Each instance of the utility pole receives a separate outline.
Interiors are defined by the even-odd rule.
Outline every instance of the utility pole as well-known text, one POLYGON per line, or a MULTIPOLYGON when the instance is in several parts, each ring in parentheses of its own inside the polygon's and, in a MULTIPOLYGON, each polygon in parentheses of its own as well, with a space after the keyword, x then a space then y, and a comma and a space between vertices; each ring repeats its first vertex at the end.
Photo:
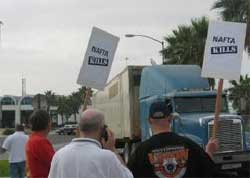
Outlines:
POLYGON ((0 48, 1 46, 1 27, 3 24, 2 20, 1 22, 0 20, 0 48))
POLYGON ((26 79, 22 77, 22 95, 23 97, 26 96, 26 79))
POLYGON ((128 63, 129 58, 127 57, 125 59, 126 65, 127 67, 128 63))

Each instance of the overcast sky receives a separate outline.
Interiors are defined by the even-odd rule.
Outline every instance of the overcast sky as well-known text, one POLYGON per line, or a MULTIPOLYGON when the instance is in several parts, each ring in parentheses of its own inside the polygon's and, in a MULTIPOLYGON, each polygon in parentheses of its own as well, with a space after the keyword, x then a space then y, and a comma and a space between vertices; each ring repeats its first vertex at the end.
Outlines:
MULTIPOLYGON (((148 39, 138 38, 125 38, 124 35, 128 33, 149 35, 161 40, 180 24, 189 24, 191 19, 205 15, 212 19, 216 19, 216 12, 211 12, 210 9, 215 0, 105 0, 107 1, 99 0, 0 0, 0 19, 3 23, 1 36, 2 40, 0 50, 0 96, 6 94, 17 95, 21 95, 21 80, 22 76, 26 78, 27 82, 27 93, 34 94, 48 90, 52 90, 58 94, 69 94, 80 86, 75 83, 79 72, 92 28, 94 26, 98 27, 115 35, 120 37, 120 40, 111 72, 111 76, 121 71, 126 66, 125 57, 129 59, 127 63, 131 65, 136 65, 149 64, 150 58, 154 59, 157 63, 161 64, 161 57, 159 53, 161 45, 148 39)), ((244 72, 249 70, 250 62, 246 60, 243 67, 244 72)))

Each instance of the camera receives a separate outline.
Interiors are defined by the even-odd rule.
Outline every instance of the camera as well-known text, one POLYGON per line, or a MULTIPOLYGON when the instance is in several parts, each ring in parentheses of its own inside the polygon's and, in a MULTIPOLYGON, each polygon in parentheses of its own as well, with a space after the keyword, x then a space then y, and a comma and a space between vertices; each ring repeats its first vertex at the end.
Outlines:
POLYGON ((107 130, 108 126, 107 125, 103 125, 105 126, 103 127, 101 133, 101 137, 104 138, 105 141, 109 140, 108 139, 108 131, 107 130))

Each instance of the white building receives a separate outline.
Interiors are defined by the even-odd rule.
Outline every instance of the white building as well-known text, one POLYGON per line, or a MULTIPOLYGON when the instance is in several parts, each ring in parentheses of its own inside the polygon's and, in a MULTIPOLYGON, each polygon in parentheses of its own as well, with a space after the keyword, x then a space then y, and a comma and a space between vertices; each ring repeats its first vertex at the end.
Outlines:
MULTIPOLYGON (((6 95, 2 97, 0 97, 0 128, 3 128, 10 127, 8 128, 15 127, 15 124, 28 124, 28 120, 30 115, 33 111, 32 101, 34 96, 32 95, 27 95, 22 97, 16 96, 6 95)), ((51 114, 53 119, 52 120, 53 123, 57 123, 57 113, 55 113, 56 109, 54 106, 50 113, 51 114)))

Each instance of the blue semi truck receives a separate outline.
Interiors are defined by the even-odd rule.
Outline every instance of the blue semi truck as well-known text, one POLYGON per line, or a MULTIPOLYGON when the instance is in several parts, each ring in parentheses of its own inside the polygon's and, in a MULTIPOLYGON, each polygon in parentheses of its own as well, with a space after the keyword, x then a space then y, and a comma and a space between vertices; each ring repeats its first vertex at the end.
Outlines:
MULTIPOLYGON (((122 72, 112 79, 107 85, 104 91, 97 92, 93 97, 93 105, 101 110, 105 113, 107 122, 114 131, 117 138, 118 147, 123 147, 122 151, 126 160, 133 151, 138 143, 138 141, 142 141, 150 137, 152 134, 150 126, 148 122, 149 108, 152 102, 156 100, 170 100, 173 106, 175 118, 172 123, 172 131, 191 139, 204 148, 212 134, 214 112, 215 108, 216 92, 209 89, 208 79, 201 78, 201 70, 199 66, 193 65, 157 65, 148 67, 138 66, 129 66, 122 72)), ((249 140, 246 139, 244 129, 244 122, 239 115, 230 113, 226 93, 222 95, 222 107, 219 122, 219 129, 217 136, 219 143, 219 150, 214 156, 214 160, 219 167, 224 170, 231 171, 244 176, 249 176, 250 163, 249 140)))

